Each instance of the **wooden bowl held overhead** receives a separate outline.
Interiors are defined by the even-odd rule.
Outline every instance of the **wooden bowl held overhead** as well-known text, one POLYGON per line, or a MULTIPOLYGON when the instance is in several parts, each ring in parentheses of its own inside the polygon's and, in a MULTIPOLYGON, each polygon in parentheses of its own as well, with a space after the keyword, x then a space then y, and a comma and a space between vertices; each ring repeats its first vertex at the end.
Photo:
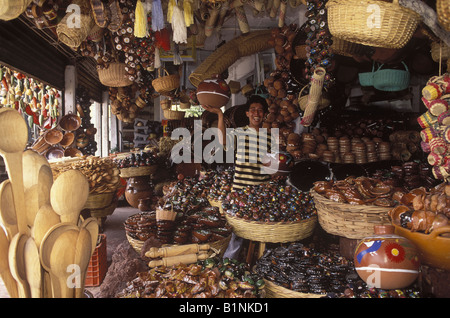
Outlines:
POLYGON ((218 75, 213 75, 211 78, 203 80, 197 87, 197 98, 201 105, 208 105, 214 107, 219 108, 227 104, 230 98, 231 92, 229 87, 227 83, 218 75))

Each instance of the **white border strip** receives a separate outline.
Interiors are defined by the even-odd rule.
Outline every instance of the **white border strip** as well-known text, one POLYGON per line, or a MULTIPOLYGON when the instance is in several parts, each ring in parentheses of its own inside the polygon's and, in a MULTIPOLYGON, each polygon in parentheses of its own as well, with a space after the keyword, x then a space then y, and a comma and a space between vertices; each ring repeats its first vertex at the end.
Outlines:
POLYGON ((370 267, 355 267, 356 270, 360 270, 375 271, 394 272, 402 272, 409 273, 413 273, 415 274, 420 272, 417 270, 399 269, 386 268, 372 267, 368 266, 370 267))

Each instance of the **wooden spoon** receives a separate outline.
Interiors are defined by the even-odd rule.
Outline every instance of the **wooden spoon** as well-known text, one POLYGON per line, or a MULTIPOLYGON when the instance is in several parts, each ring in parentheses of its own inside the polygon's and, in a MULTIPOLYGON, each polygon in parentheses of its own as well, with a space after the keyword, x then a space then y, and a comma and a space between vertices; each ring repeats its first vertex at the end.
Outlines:
POLYGON ((82 228, 86 228, 89 232, 91 237, 91 257, 94 252, 97 244, 99 231, 99 227, 97 219, 93 217, 90 217, 83 221, 83 222, 80 227, 82 228))
POLYGON ((64 298, 74 298, 74 286, 71 285, 70 277, 74 269, 78 275, 80 273, 79 269, 70 266, 74 266, 76 249, 76 243, 78 238, 79 232, 78 228, 71 230, 66 230, 57 237, 52 248, 50 256, 50 268, 53 275, 52 280, 52 286, 59 285, 53 290, 59 290, 60 294, 56 294, 53 296, 64 298), (54 281, 53 276, 57 279, 54 281))
POLYGON ((15 209, 13 196, 11 183, 10 183, 9 179, 3 181, 0 185, 0 219, 5 228, 7 232, 8 238, 11 239, 17 232, 18 234, 18 229, 15 209))
POLYGON ((32 237, 29 237, 25 245, 24 254, 25 252, 25 263, 26 277, 29 285, 32 298, 42 298, 43 294, 43 270, 40 262, 39 255, 39 251, 36 243, 32 237))
POLYGON ((80 213, 86 202, 89 194, 89 183, 83 173, 77 170, 72 169, 64 172, 55 180, 50 193, 50 201, 52 206, 56 213, 60 215, 62 222, 69 222, 77 225, 79 219, 80 213))
POLYGON ((11 273, 17 283, 18 289, 18 293, 20 298, 29 298, 31 294, 29 285, 27 281, 25 265, 25 245, 28 239, 28 236, 19 232, 12 238, 10 244, 8 252, 8 259, 11 273))
POLYGON ((19 298, 17 284, 14 278, 11 273, 9 265, 9 259, 8 255, 9 251, 9 245, 10 243, 4 231, 0 227, 0 276, 11 298, 19 298))
POLYGON ((12 187, 18 227, 19 233, 24 234, 30 233, 26 223, 24 193, 22 156, 28 140, 28 128, 26 123, 18 111, 12 108, 0 108, 0 137, 0 154, 3 156, 12 187))
POLYGON ((53 182, 53 178, 51 168, 47 166, 41 166, 39 170, 39 176, 38 183, 26 189, 25 190, 25 203, 27 223, 28 226, 33 227, 38 210, 44 205, 50 203, 50 190, 53 182))
MULTIPOLYGON (((51 264, 50 260, 54 245, 56 241, 64 232, 69 231, 78 231, 78 227, 73 224, 69 223, 58 223, 51 227, 46 233, 41 242, 39 250, 40 261, 43 268, 48 272, 51 279, 52 289, 52 297, 61 297, 61 293, 58 281, 58 278, 54 274, 51 269, 51 264)), ((69 245, 74 246, 75 239, 74 241, 69 243, 69 245)), ((44 286, 44 289, 49 287, 44 286)))
POLYGON ((50 204, 44 204, 39 210, 36 215, 33 228, 32 229, 32 235, 37 245, 39 249, 41 244, 41 243, 46 234, 51 228, 57 224, 61 223, 60 217, 53 209, 50 204))
POLYGON ((79 285, 76 285, 75 292, 75 298, 83 298, 84 294, 84 290, 86 275, 92 253, 91 243, 92 241, 90 233, 87 229, 82 227, 80 230, 76 244, 75 253, 75 259, 74 264, 78 265, 80 269, 80 278, 79 285))

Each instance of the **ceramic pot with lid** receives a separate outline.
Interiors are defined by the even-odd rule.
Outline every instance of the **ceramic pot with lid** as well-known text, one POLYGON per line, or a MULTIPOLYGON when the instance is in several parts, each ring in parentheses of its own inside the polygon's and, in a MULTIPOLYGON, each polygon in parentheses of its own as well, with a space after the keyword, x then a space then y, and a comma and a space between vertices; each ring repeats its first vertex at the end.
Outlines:
POLYGON ((357 245, 354 256, 354 262, 355 268, 358 274, 366 283, 369 287, 385 289, 399 289, 408 287, 417 279, 420 265, 417 248, 411 241, 401 236, 394 234, 394 226, 390 225, 378 225, 374 227, 374 235, 363 239, 357 245))
POLYGON ((131 177, 127 179, 127 184, 125 193, 125 197, 127 201, 131 206, 135 208, 139 208, 139 204, 141 199, 147 199, 152 197, 154 188, 149 176, 140 176, 136 177, 131 177))

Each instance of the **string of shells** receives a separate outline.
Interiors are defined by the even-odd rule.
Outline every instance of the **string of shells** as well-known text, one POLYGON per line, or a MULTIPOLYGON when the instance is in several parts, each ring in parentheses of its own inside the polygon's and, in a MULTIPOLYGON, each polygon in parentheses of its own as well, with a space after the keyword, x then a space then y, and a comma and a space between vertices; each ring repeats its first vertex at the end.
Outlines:
POLYGON ((50 164, 52 171, 54 180, 56 180, 59 175, 66 171, 73 169, 78 170, 84 174, 89 183, 90 194, 95 194, 106 193, 116 191, 120 184, 119 170, 116 164, 109 158, 103 158, 90 156, 70 161, 54 162, 50 164))

